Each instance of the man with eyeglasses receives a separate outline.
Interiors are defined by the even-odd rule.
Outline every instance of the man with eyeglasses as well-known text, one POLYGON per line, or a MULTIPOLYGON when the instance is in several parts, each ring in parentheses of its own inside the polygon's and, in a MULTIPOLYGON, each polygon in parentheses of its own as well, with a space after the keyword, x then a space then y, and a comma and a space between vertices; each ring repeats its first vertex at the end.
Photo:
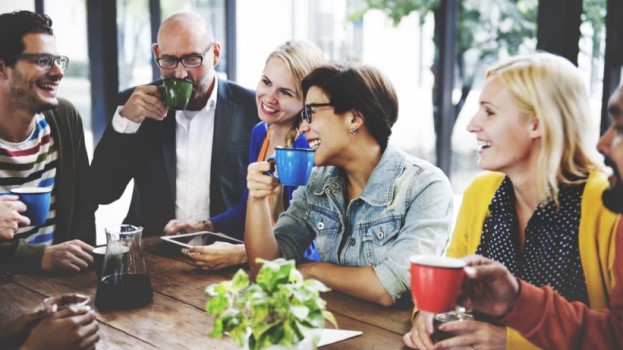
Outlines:
POLYGON ((88 205, 88 162, 81 119, 79 113, 71 103, 57 96, 58 87, 69 61, 67 57, 58 55, 51 19, 47 16, 25 11, 0 14, 0 193, 5 194, 0 197, 0 237, 8 242, 0 243, 0 271, 55 271, 78 272, 85 270, 92 264, 91 252, 95 241, 94 209, 88 205), (6 193, 18 187, 41 187, 52 188, 52 198, 45 222, 40 225, 33 225, 25 215, 26 206, 17 196, 6 193))
POLYGON ((197 228, 219 231, 219 214, 234 206, 240 199, 246 186, 246 170, 251 130, 258 121, 254 92, 229 81, 217 77, 214 69, 220 59, 221 45, 214 39, 212 29, 202 16, 190 12, 180 12, 167 17, 161 25, 156 42, 151 47, 163 78, 189 79, 193 84, 192 97, 185 110, 178 111, 168 110, 160 99, 159 82, 133 88, 121 93, 119 106, 96 149, 92 163, 94 201, 98 204, 108 204, 120 198, 130 180, 134 179, 134 190, 129 210, 124 222, 144 226, 144 235, 161 235, 168 221, 174 219, 189 223, 196 223, 197 228))

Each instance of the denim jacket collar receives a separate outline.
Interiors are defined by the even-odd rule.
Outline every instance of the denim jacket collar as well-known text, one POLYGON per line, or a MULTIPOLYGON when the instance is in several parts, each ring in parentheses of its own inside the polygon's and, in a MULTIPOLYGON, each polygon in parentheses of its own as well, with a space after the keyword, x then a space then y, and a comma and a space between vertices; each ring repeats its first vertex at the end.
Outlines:
MULTIPOLYGON (((379 162, 372 172, 363 192, 359 198, 374 206, 386 206, 392 202, 395 184, 394 181, 388 181, 388 179, 395 179, 404 169, 406 158, 404 153, 391 143, 388 144, 379 162)), ((332 166, 327 168, 327 174, 314 190, 314 194, 319 196, 324 195, 331 189, 338 187, 346 188, 345 177, 341 168, 332 166)))

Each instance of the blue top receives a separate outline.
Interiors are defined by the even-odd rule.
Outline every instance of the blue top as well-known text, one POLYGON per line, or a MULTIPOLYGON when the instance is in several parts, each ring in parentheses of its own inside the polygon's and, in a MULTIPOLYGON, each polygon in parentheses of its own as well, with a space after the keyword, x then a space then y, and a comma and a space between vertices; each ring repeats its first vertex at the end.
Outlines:
MULTIPOLYGON (((243 195, 237 205, 222 213, 211 218, 215 232, 222 232, 238 239, 244 240, 244 234, 248 193, 248 188, 245 187, 243 195)), ((249 164, 256 162, 262 147, 264 140, 267 136, 268 124, 264 122, 258 122, 252 130, 249 157, 249 164)), ((305 252, 304 258, 315 261, 320 260, 315 244, 313 240, 305 252)), ((284 203, 284 208, 288 209, 293 192, 298 187, 294 186, 284 186, 284 198, 288 198, 284 203)), ((297 148, 310 148, 310 147, 304 135, 300 135, 295 141, 293 146, 297 148)))
POLYGON ((274 231, 282 257, 291 259, 301 257, 307 246, 315 239, 321 260, 344 266, 372 266, 377 277, 394 301, 407 294, 410 289, 409 256, 417 254, 440 255, 447 243, 452 222, 452 190, 448 179, 441 170, 427 162, 405 153, 390 143, 372 173, 361 195, 348 201, 345 195, 347 183, 343 170, 333 166, 324 166, 315 168, 306 186, 302 186, 296 191, 287 211, 281 214, 275 226, 274 231))

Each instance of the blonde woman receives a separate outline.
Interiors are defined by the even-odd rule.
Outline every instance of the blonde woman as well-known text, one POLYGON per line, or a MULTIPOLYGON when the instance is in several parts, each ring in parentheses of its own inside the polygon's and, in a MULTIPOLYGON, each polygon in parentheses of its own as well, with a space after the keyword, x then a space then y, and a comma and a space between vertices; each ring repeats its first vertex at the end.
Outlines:
MULTIPOLYGON (((260 122, 255 126, 252 132, 249 163, 264 161, 275 153, 275 146, 309 148, 306 138, 297 131, 300 121, 299 114, 303 108, 303 97, 301 81, 315 67, 324 62, 323 54, 318 47, 308 41, 287 41, 275 49, 268 57, 260 80, 256 90, 256 100, 260 122)), ((248 192, 246 191, 239 204, 228 211, 209 220, 193 225, 174 220, 170 221, 165 228, 165 233, 170 234, 203 230, 222 232, 241 239, 244 233, 247 197, 248 192)), ((246 254, 243 245, 234 245, 223 243, 218 243, 211 246, 191 249, 188 254, 196 260, 197 265, 210 269, 221 268, 234 264, 246 263, 246 254)), ((295 187, 289 186, 280 186, 270 197, 272 218, 274 223, 278 216, 288 205, 295 187)), ((312 260, 319 260, 313 241, 306 251, 305 258, 312 260)))
MULTIPOLYGON (((513 58, 489 69, 480 98, 480 108, 469 124, 467 129, 476 135, 479 143, 479 167, 487 171, 477 177, 466 190, 447 256, 459 257, 475 253, 504 264, 512 274, 537 286, 549 285, 568 300, 583 302, 595 309, 608 308, 611 289, 615 283, 611 272, 614 256, 614 241, 618 217, 603 206, 600 196, 609 183, 589 154, 587 126, 591 124, 588 95, 578 69, 564 58, 544 53, 534 55, 513 58)), ((435 348, 510 349, 527 349, 534 347, 513 330, 482 321, 465 321, 450 327, 455 337, 437 343, 435 348)), ((405 342, 410 348, 431 349, 432 316, 421 311, 416 315, 411 332, 405 335, 405 342)))

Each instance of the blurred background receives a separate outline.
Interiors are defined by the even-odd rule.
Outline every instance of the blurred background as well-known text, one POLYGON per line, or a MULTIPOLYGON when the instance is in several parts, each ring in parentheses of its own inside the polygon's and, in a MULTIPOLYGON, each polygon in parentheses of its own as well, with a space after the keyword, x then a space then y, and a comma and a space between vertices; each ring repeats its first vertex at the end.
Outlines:
MULTIPOLYGON (((208 18, 223 49, 218 69, 220 75, 252 89, 256 86, 267 56, 273 48, 288 39, 307 39, 318 45, 329 60, 352 60, 374 65, 386 73, 394 84, 399 96, 400 114, 391 139, 408 152, 437 164, 451 179, 458 208, 463 190, 478 171, 475 138, 464 129, 476 110, 484 71, 497 61, 510 55, 546 50, 566 57, 577 65, 583 74, 591 99, 593 123, 586 126, 596 140, 607 125, 604 103, 619 81, 623 56, 623 20, 623 3, 619 0, 505 0, 491 1, 469 0, 126 0, 3 0, 0 4, 0 13, 21 9, 45 13, 52 18, 59 51, 71 59, 58 94, 74 102, 83 117, 90 156, 114 110, 116 92, 135 85, 147 83, 160 76, 150 50, 161 20, 173 12, 184 10, 194 11, 208 18)), ((102 227, 121 222, 127 210, 132 184, 118 203, 100 207, 97 213, 98 241, 103 244, 102 227)))

